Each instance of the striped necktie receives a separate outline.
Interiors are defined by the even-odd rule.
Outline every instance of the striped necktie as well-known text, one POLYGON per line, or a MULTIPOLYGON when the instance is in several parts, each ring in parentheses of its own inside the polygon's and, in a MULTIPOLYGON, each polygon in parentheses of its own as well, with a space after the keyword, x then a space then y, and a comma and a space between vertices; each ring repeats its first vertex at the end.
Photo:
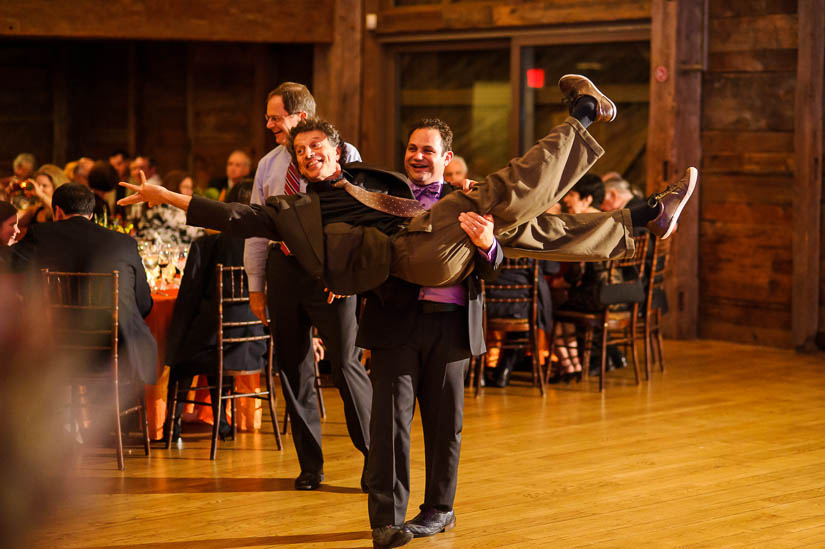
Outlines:
MULTIPOLYGON (((284 194, 288 196, 296 194, 300 192, 300 182, 301 178, 299 173, 293 162, 290 162, 285 177, 284 190, 284 194)), ((289 249, 285 243, 281 242, 279 244, 282 252, 289 257, 291 253, 289 249)))
POLYGON ((290 162, 286 174, 285 178, 284 195, 292 195, 300 192, 300 184, 301 178, 299 173, 293 162, 290 162))

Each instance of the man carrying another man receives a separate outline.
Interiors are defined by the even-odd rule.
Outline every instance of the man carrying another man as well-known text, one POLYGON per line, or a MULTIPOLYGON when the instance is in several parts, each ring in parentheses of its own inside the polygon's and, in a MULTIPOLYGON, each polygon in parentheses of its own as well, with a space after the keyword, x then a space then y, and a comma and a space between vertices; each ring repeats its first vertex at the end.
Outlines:
MULTIPOLYGON (((464 280, 476 267, 478 252, 475 242, 489 229, 489 214, 495 222, 495 232, 507 255, 560 260, 594 260, 621 257, 633 253, 632 228, 646 225, 663 238, 669 236, 696 183, 696 169, 690 168, 679 183, 652 197, 652 202, 630 210, 581 216, 542 214, 559 200, 604 152, 585 129, 590 123, 615 119, 615 105, 586 78, 571 74, 562 78, 559 86, 570 104, 571 116, 523 156, 483 180, 469 192, 453 192, 426 210, 412 195, 403 177, 355 164, 340 168, 340 137, 329 123, 308 119, 292 128, 293 157, 309 184, 306 195, 268 198, 265 207, 242 207, 186 197, 144 185, 127 185, 138 193, 124 201, 166 202, 188 211, 188 222, 245 236, 262 236, 286 242, 307 273, 337 293, 353 293, 380 288, 390 275, 419 286, 452 286, 464 280)), ((400 521, 397 513, 389 518, 390 524, 372 524, 375 547, 394 547, 408 543, 414 532, 400 521)), ((436 505, 437 515, 423 511, 413 522, 419 536, 435 533, 453 525, 454 513, 436 505)), ((405 163, 408 173, 438 173, 427 161, 405 163)), ((438 163, 445 163, 447 152, 443 138, 430 145, 438 163)), ((442 440, 434 440, 428 460, 444 446, 442 440)), ((432 470, 445 466, 435 461, 432 470)), ((401 411, 394 421, 408 413, 401 411)), ((437 409, 444 414, 449 407, 437 409)), ((375 470, 371 464, 369 479, 375 470)))

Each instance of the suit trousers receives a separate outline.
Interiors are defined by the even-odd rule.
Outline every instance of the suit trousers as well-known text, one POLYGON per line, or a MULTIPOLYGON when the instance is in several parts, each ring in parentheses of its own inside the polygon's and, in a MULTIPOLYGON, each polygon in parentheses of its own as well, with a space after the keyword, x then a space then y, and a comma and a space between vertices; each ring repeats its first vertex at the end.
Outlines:
POLYGON ((557 261, 610 259, 632 254, 634 250, 630 217, 626 210, 582 216, 556 216, 543 213, 558 201, 591 167, 604 151, 577 120, 571 117, 562 124, 554 128, 522 157, 511 160, 508 166, 488 176, 468 193, 454 192, 438 202, 427 212, 413 218, 407 229, 393 237, 390 274, 422 286, 444 286, 456 284, 472 270, 476 249, 458 222, 458 215, 465 211, 493 215, 496 234, 508 257, 526 256, 557 261))
POLYGON ((286 256, 274 246, 269 252, 267 263, 268 303, 275 342, 276 358, 281 377, 284 396, 292 425, 293 439, 302 472, 322 472, 323 468, 320 415, 314 381, 314 355, 312 345, 312 327, 315 326, 324 342, 327 357, 331 364, 333 381, 343 400, 346 423, 349 435, 356 448, 366 456, 369 446, 369 428, 372 387, 368 376, 358 357, 355 339, 357 331, 356 308, 356 297, 336 300, 329 305, 322 284, 308 276, 293 257, 286 256))
POLYGON ((367 467, 369 491, 368 506, 371 528, 402 524, 405 519, 410 490, 410 433, 416 398, 419 404, 425 445, 426 477, 424 507, 432 507, 444 511, 452 509, 456 490, 463 418, 464 375, 469 362, 470 350, 466 349, 466 358, 456 360, 456 346, 467 345, 467 310, 418 314, 415 324, 405 343, 397 347, 372 349, 373 411, 370 426, 371 443, 367 467))

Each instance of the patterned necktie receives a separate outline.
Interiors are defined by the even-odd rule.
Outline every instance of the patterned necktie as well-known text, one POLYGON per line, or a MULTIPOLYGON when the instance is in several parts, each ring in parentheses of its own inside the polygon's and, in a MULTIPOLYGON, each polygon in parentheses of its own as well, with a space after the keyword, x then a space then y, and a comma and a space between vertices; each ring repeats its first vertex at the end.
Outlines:
MULTIPOLYGON (((285 177, 284 190, 284 194, 288 196, 296 194, 300 192, 300 175, 293 162, 290 162, 285 177)), ((282 252, 289 257, 291 253, 289 249, 285 243, 281 242, 279 244, 282 252)))
POLYGON ((301 177, 293 162, 290 162, 286 173, 285 180, 284 195, 292 195, 300 192, 300 183, 301 177))
POLYGON ((402 198, 386 194, 368 191, 360 187, 353 185, 346 180, 342 180, 334 185, 341 186, 352 196, 361 203, 371 208, 394 216, 411 218, 427 210, 416 200, 402 198))

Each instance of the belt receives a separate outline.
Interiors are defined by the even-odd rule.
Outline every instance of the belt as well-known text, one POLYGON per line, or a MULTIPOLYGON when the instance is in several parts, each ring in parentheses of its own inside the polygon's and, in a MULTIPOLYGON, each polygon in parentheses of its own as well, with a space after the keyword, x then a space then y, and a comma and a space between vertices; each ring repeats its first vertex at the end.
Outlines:
POLYGON ((450 303, 445 303, 422 300, 418 302, 418 308, 419 312, 427 314, 432 313, 454 312, 463 310, 466 308, 461 305, 450 303))

